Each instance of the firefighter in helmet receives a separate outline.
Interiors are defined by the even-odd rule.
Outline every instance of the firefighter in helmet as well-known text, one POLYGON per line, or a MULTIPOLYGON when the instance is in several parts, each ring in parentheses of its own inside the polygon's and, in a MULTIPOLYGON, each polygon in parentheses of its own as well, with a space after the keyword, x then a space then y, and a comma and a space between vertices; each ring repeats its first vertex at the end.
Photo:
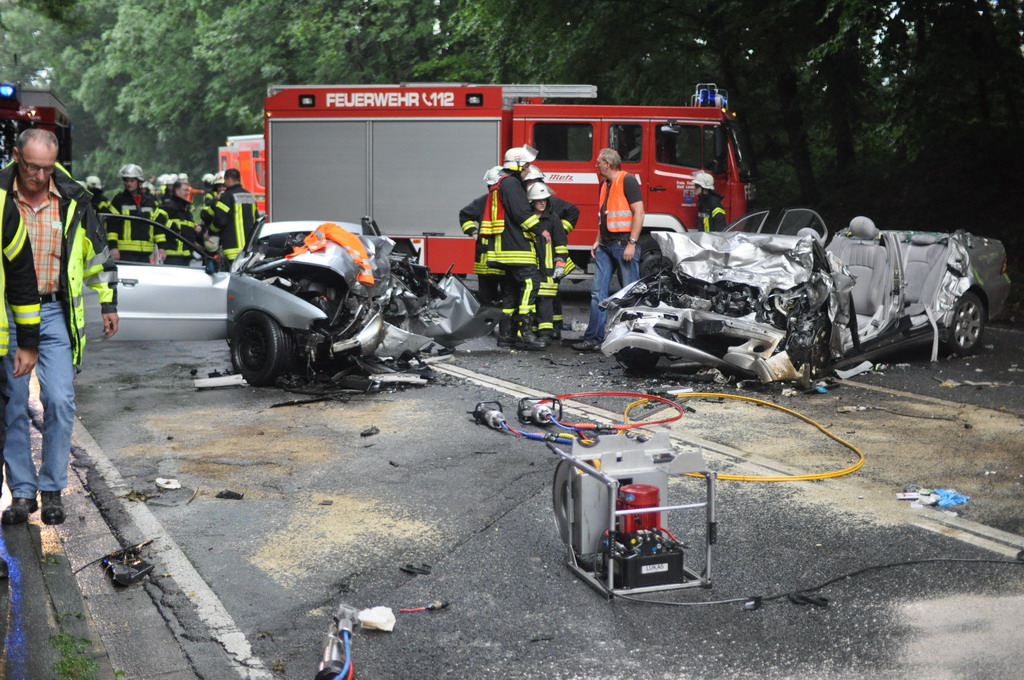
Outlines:
MULTIPOLYGON (((478 278, 478 298, 481 304, 496 306, 501 305, 501 295, 500 288, 505 272, 501 269, 491 266, 488 262, 488 256, 493 244, 493 238, 489 235, 481 232, 481 224, 484 220, 484 211, 491 189, 498 181, 503 166, 494 166, 485 173, 483 180, 488 191, 459 211, 459 223, 463 233, 476 239, 474 263, 474 272, 478 278)), ((511 331, 509 326, 505 339, 499 339, 499 346, 511 346, 511 331)))
POLYGON ((233 168, 224 172, 224 190, 213 207, 213 219, 210 227, 211 237, 219 239, 219 245, 228 261, 233 261, 241 251, 252 234, 258 214, 255 196, 242 186, 240 171, 233 168))
POLYGON ((202 204, 200 208, 200 221, 204 239, 209 235, 214 215, 214 207, 224 189, 224 172, 220 171, 215 175, 210 175, 209 185, 207 191, 203 194, 202 204))
POLYGON ((142 168, 134 163, 123 165, 119 172, 125 189, 111 199, 111 212, 114 216, 107 219, 106 228, 111 254, 115 260, 134 262, 149 262, 164 259, 163 247, 166 240, 164 233, 149 223, 126 218, 141 218, 162 222, 160 209, 153 197, 142 191, 142 184, 145 180, 142 168))
POLYGON ((86 187, 92 195, 91 204, 94 210, 98 214, 111 212, 111 204, 109 200, 105 195, 101 179, 95 175, 88 175, 85 182, 86 187))
POLYGON ((712 175, 704 171, 698 171, 693 178, 694 184, 697 188, 697 205, 698 227, 704 231, 723 231, 727 224, 726 219, 726 213, 722 201, 722 195, 714 191, 714 179, 712 175))
POLYGON ((533 330, 533 320, 536 310, 536 299, 540 281, 535 245, 537 238, 550 238, 550 234, 538 228, 539 220, 531 208, 521 181, 521 173, 525 171, 536 157, 537 151, 529 147, 513 147, 506 152, 498 180, 488 193, 480 232, 494 239, 487 257, 488 265, 505 272, 502 290, 502 306, 506 316, 499 324, 499 342, 512 336, 515 347, 530 350, 541 350, 547 347, 546 343, 537 338, 533 330))
MULTIPOLYGON (((575 229, 580 213, 579 208, 573 203, 558 196, 552 191, 547 200, 549 209, 556 219, 550 232, 554 249, 555 266, 553 273, 556 289, 562 279, 577 267, 569 256, 568 235, 575 229)), ((556 294, 552 299, 552 328, 550 334, 553 339, 560 340, 564 319, 560 297, 556 294)), ((532 164, 523 174, 523 183, 529 195, 530 187, 537 183, 545 181, 545 174, 538 166, 532 164)))

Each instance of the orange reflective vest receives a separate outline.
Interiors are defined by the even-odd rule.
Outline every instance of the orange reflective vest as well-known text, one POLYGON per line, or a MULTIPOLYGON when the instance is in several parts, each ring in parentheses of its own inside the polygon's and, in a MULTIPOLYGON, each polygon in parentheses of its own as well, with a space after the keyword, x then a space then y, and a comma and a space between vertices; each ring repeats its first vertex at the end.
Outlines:
POLYGON ((625 196, 623 187, 627 172, 621 171, 611 183, 607 181, 602 182, 599 195, 599 219, 601 209, 605 210, 606 225, 609 232, 630 232, 633 215, 630 205, 625 196), (605 201, 609 185, 612 187, 607 199, 607 204, 605 201))
POLYGON ((359 237, 334 223, 323 223, 304 239, 304 246, 294 249, 292 253, 286 256, 286 260, 304 253, 325 250, 327 241, 331 241, 343 247, 361 269, 356 278, 362 285, 373 286, 375 282, 367 252, 359 237))

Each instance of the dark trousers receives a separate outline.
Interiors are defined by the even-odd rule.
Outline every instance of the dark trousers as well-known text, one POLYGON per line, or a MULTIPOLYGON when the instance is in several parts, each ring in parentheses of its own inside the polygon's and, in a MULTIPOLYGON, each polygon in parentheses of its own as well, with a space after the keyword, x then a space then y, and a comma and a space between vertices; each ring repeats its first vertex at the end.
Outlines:
POLYGON ((503 268, 507 271, 502 286, 502 308, 506 310, 513 310, 513 316, 526 316, 534 313, 536 309, 537 294, 539 286, 540 276, 538 268, 534 265, 507 265, 503 268))

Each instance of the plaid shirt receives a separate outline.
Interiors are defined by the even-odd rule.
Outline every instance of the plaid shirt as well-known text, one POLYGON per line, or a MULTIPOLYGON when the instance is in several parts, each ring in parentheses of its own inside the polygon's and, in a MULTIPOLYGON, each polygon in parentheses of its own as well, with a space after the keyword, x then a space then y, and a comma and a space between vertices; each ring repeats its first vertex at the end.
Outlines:
POLYGON ((60 212, 59 201, 61 196, 51 176, 48 196, 40 206, 35 208, 25 202, 19 192, 17 178, 13 186, 13 192, 28 234, 33 256, 40 295, 44 295, 59 292, 61 264, 61 255, 63 228, 60 212))

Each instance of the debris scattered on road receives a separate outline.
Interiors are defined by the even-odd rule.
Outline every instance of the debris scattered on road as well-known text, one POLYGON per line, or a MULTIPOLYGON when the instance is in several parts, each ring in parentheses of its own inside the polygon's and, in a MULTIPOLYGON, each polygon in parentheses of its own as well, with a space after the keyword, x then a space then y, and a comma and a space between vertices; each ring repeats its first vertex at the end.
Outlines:
POLYGON ((430 565, 422 562, 418 567, 410 563, 398 568, 404 572, 413 575, 428 575, 432 573, 432 569, 430 565))
POLYGON ((361 437, 369 437, 374 435, 379 434, 380 430, 376 425, 370 425, 372 426, 362 431, 360 434, 361 437))
POLYGON ((245 494, 229 490, 222 490, 221 492, 217 493, 215 497, 217 498, 235 500, 242 500, 245 494))
POLYGON ((148 539, 140 543, 112 552, 95 559, 75 569, 73 573, 77 574, 86 568, 95 564, 101 563, 105 571, 110 574, 115 584, 126 586, 139 581, 154 570, 153 565, 141 559, 140 555, 142 550, 152 543, 153 539, 148 539))
POLYGON ((196 379, 194 381, 194 385, 197 390, 226 387, 239 387, 249 385, 240 374, 228 374, 215 377, 196 379))
POLYGON ((902 492, 896 494, 896 500, 919 500, 920 496, 918 492, 902 492))
POLYGON ((170 478, 156 478, 155 481, 156 486, 161 489, 170 490, 180 489, 183 487, 178 480, 170 478))
POLYGON ((358 614, 358 621, 364 628, 380 630, 389 632, 393 631, 396 620, 395 614, 390 607, 382 606, 378 606, 362 610, 358 614))
POLYGON ((957 422, 958 418, 954 416, 924 415, 899 411, 885 407, 868 405, 856 405, 854 406, 839 406, 835 409, 837 413, 845 413, 869 411, 881 411, 901 416, 925 419, 942 420, 957 422))
POLYGON ((426 611, 439 611, 448 607, 449 603, 445 601, 434 601, 427 605, 419 607, 407 608, 398 609, 400 613, 410 613, 426 611))
POLYGON ((328 499, 324 499, 319 502, 319 505, 324 506, 328 506, 333 505, 333 500, 328 499))
POLYGON ((959 493, 953 489, 936 489, 933 495, 937 494, 939 498, 936 504, 941 507, 951 507, 964 504, 971 498, 959 493))
POLYGON ((152 496, 142 491, 131 490, 125 497, 130 501, 139 501, 144 502, 152 496))
POLYGON ((388 460, 390 466, 391 465, 393 467, 400 467, 400 464, 392 460, 388 460))
POLYGON ((846 370, 836 370, 835 373, 838 377, 845 380, 855 376, 872 370, 873 367, 870 361, 864 361, 859 364, 846 370))

